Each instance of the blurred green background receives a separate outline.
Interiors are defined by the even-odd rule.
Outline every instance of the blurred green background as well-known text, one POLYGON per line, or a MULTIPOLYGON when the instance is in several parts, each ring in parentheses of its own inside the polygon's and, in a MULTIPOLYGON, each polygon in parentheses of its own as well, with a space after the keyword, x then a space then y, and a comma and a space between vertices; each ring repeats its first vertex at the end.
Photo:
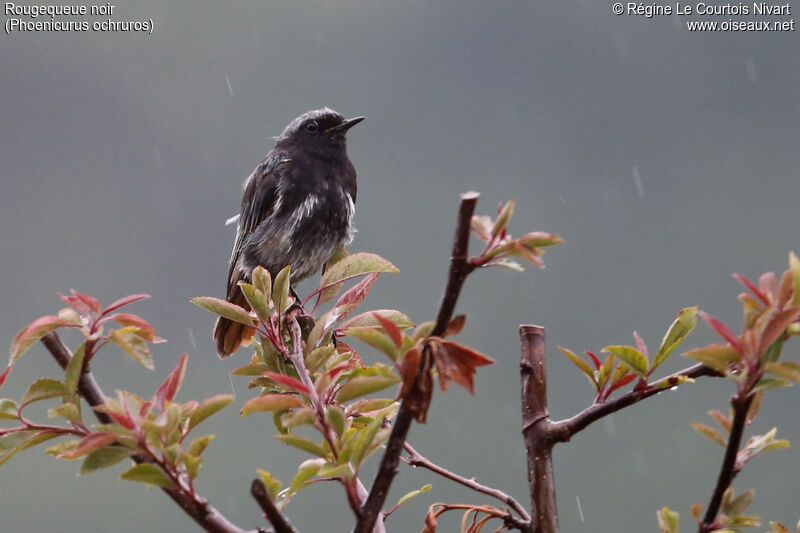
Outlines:
MULTIPOLYGON (((222 296, 234 229, 223 222, 238 211, 241 184, 289 120, 312 107, 330 106, 348 116, 367 115, 367 121, 351 132, 349 150, 360 177, 354 249, 376 252, 395 262, 403 274, 381 278, 365 305, 401 308, 417 321, 433 319, 445 278, 459 192, 481 190, 478 213, 494 213, 498 201, 518 200, 511 231, 554 230, 567 241, 546 256, 547 270, 477 272, 468 282, 458 309, 469 317, 460 339, 499 361, 478 373, 475 398, 458 388, 435 396, 427 426, 414 426, 410 439, 420 452, 447 467, 504 489, 527 503, 524 448, 520 435, 518 324, 535 322, 548 328, 551 414, 568 417, 592 401, 587 381, 555 349, 557 343, 578 351, 631 342, 636 329, 653 349, 680 308, 695 304, 738 327, 742 323, 733 271, 752 276, 786 268, 788 250, 800 250, 797 207, 800 202, 800 52, 797 33, 689 33, 679 18, 614 16, 609 2, 419 1, 372 2, 363 0, 210 2, 131 0, 117 6, 113 20, 154 20, 154 33, 16 33, 0 36, 0 223, 2 272, 0 338, 8 342, 28 321, 61 308, 56 292, 76 288, 108 302, 128 293, 147 292, 155 297, 130 308, 153 322, 169 343, 155 347, 156 373, 149 373, 111 347, 92 366, 107 392, 120 387, 149 397, 186 349, 191 353, 181 401, 234 390, 237 402, 204 426, 218 436, 207 451, 197 490, 243 528, 265 525, 247 487, 260 467, 288 482, 303 455, 275 441, 269 415, 240 419, 236 412, 251 395, 245 378, 229 379, 227 371, 246 362, 247 352, 220 363, 210 337, 213 317, 187 301, 194 295, 222 296)), ((665 504, 681 512, 686 531, 694 523, 687 509, 695 500, 707 504, 723 451, 689 428, 711 408, 725 410, 733 386, 720 380, 704 380, 604 419, 555 452, 557 483, 563 532, 655 531, 655 511, 665 504)), ((53 460, 38 449, 17 456, 0 470, 0 514, 4 531, 195 531, 194 524, 158 491, 115 480, 122 468, 76 478, 78 464, 53 460)), ((798 452, 789 449, 757 459, 736 481, 737 490, 758 489, 752 512, 792 525, 797 519, 798 452)), ((420 470, 402 467, 389 501, 430 481, 435 489, 396 512, 388 524, 390 531, 418 531, 430 502, 490 502, 420 470)), ((348 531, 353 520, 340 487, 320 484, 293 500, 286 511, 302 531, 348 531)), ((751 432, 779 426, 779 435, 798 442, 797 390, 770 393, 751 432)), ((20 361, 1 395, 18 398, 37 375, 59 375, 55 363, 38 345, 20 361)), ((716 338, 703 323, 684 346, 696 347, 716 338)), ((666 374, 686 364, 676 353, 662 369, 666 374)))

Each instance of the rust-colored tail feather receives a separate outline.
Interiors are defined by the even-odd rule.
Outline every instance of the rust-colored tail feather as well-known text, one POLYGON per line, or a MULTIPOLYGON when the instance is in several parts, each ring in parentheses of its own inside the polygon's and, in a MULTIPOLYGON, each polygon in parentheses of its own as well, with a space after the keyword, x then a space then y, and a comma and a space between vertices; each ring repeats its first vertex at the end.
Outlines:
MULTIPOLYGON (((214 332, 213 337, 217 342, 217 351, 220 358, 228 357, 236 351, 240 345, 248 346, 257 329, 252 327, 221 317, 217 321, 214 332)), ((250 307, 237 284, 231 294, 228 295, 228 301, 249 310, 250 307)))

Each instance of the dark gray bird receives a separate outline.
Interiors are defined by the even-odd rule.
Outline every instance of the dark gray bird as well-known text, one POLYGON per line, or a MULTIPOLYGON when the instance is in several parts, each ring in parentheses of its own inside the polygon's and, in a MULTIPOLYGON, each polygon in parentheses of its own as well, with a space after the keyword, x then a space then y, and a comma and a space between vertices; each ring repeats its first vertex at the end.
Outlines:
MULTIPOLYGON (((362 121, 364 117, 347 118, 328 108, 306 112, 292 121, 278 138, 274 147, 243 184, 243 195, 235 242, 230 259, 227 288, 227 300, 245 308, 249 307, 238 285, 241 280, 249 281, 253 268, 263 266, 274 276, 287 265, 291 265, 291 283, 295 284, 320 270, 338 249, 350 241, 353 232, 352 221, 357 193, 356 172, 346 152, 346 133, 353 126, 362 121)), ((242 324, 219 317, 214 332, 219 357, 227 357, 252 338, 254 330, 242 324)))

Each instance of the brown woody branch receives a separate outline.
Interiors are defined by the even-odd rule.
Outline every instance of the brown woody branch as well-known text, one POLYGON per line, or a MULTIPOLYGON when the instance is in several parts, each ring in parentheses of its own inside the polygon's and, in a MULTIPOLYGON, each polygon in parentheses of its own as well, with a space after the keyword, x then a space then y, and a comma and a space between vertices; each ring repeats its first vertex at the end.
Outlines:
POLYGON ((593 405, 571 418, 563 421, 553 422, 551 431, 554 437, 560 442, 566 442, 575 434, 584 429, 592 423, 602 418, 678 384, 682 378, 696 378, 706 376, 722 377, 720 373, 702 364, 698 363, 668 376, 642 389, 635 389, 614 399, 593 405))
MULTIPOLYGON (((380 466, 367 499, 362 507, 353 533, 368 533, 372 531, 381 512, 396 473, 407 435, 414 417, 412 409, 404 399, 401 404, 393 425, 380 466)), ((476 192, 461 194, 461 200, 447 284, 440 305, 436 323, 432 335, 440 336, 444 333, 453 315, 457 301, 467 275, 474 269, 467 259, 471 219, 479 196, 476 192)))
POLYGON ((406 450, 410 455, 407 459, 408 465, 425 468, 439 475, 469 488, 473 490, 493 497, 503 502, 519 514, 523 521, 521 521, 511 516, 507 517, 506 521, 511 523, 515 528, 523 530, 530 521, 530 516, 523 506, 514 498, 500 490, 479 483, 473 478, 466 478, 446 469, 424 457, 415 449, 410 444, 406 442, 404 446, 406 450))
POLYGON ((264 512, 266 517, 270 522, 274 528, 275 533, 297 533, 297 531, 277 507, 272 500, 269 495, 265 485, 259 478, 252 481, 251 490, 251 494, 261 507, 264 512))
POLYGON ((737 457, 747 420, 749 410, 754 398, 754 393, 739 393, 730 400, 734 413, 730 432, 725 454, 716 485, 702 522, 699 525, 698 533, 706 533, 718 529, 714 523, 719 512, 724 494, 739 471, 737 464, 737 457))
MULTIPOLYGON (((248 531, 237 526, 232 523, 216 509, 199 496, 194 498, 186 492, 167 488, 162 488, 165 493, 206 531, 210 533, 248 533, 248 531)), ((87 365, 81 374, 77 390, 92 408, 105 404, 105 395, 87 365)), ((42 338, 42 342, 50 353, 62 368, 66 368, 73 354, 65 347, 56 333, 52 332, 42 338)), ((96 418, 102 423, 109 423, 113 421, 106 413, 95 411, 96 418)), ((134 456, 133 460, 140 464, 144 459, 134 456)))

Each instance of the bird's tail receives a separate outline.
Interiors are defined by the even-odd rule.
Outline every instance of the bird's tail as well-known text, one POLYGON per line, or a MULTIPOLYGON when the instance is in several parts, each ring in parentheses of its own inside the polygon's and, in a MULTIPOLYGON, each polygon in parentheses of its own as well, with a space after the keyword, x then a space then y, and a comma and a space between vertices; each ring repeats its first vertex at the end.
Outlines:
MULTIPOLYGON (((223 317, 219 317, 216 323, 213 336, 217 343, 217 353, 220 358, 228 357, 236 351, 240 345, 249 345, 257 329, 241 323, 229 320, 223 317)), ((249 310, 250 307, 238 285, 234 284, 228 295, 227 301, 249 310)))

